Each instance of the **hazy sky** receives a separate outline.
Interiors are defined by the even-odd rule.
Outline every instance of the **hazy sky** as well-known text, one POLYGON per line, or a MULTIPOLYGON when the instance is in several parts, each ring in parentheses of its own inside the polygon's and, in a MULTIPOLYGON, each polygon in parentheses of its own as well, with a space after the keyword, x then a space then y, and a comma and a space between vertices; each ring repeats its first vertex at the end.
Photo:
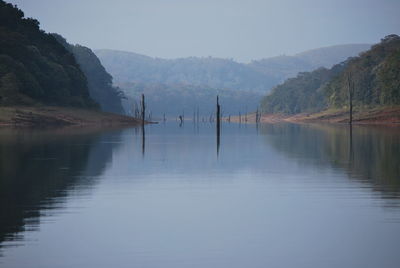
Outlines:
POLYGON ((155 57, 173 58, 191 56, 211 56, 236 59, 245 62, 255 59, 285 54, 289 55, 309 49, 338 44, 353 43, 376 43, 384 36, 393 33, 400 34, 400 0, 221 0, 8 0, 21 8, 27 16, 37 18, 45 31, 61 33, 70 43, 78 43, 94 49, 105 48, 131 51, 155 57))

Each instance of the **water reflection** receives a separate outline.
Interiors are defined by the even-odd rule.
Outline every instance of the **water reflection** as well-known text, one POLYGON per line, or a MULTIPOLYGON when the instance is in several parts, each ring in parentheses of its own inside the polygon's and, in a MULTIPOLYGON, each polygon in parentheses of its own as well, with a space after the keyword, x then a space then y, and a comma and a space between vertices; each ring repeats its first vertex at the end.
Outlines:
POLYGON ((144 143, 146 142, 145 138, 146 140, 145 135, 145 127, 146 126, 142 125, 141 130, 142 134, 141 132, 142 142, 141 140, 142 144, 142 154, 143 158, 145 154, 145 148, 146 144, 144 143))
POLYGON ((97 181, 97 177, 104 169, 111 159, 113 150, 120 145, 120 131, 112 130, 99 132, 95 129, 63 129, 53 130, 1 129, 0 134, 0 246, 6 241, 16 241, 24 239, 19 233, 28 230, 36 230, 39 225, 41 216, 50 214, 55 209, 62 207, 65 200, 72 190, 76 194, 82 191, 89 191, 97 181))
POLYGON ((369 126, 356 126, 350 127, 346 125, 307 125, 285 124, 269 124, 261 126, 261 131, 265 136, 268 143, 281 152, 297 161, 312 163, 316 166, 327 165, 345 170, 350 179, 366 182, 373 190, 381 192, 384 198, 400 198, 400 129, 395 127, 369 126))
POLYGON ((1 244, 8 246, 11 239, 24 246, 3 248, 4 255, 0 259, 0 266, 9 267, 174 267, 305 267, 384 267, 397 268, 400 260, 397 250, 400 245, 400 210, 394 206, 399 203, 399 130, 392 128, 378 128, 314 125, 259 125, 255 125, 224 124, 221 135, 219 157, 215 152, 218 147, 214 125, 208 122, 195 127, 181 127, 175 122, 157 125, 146 125, 146 137, 139 129, 92 131, 0 131, 0 182, 1 244), (36 227, 36 232, 25 232, 23 237, 18 234, 36 227))

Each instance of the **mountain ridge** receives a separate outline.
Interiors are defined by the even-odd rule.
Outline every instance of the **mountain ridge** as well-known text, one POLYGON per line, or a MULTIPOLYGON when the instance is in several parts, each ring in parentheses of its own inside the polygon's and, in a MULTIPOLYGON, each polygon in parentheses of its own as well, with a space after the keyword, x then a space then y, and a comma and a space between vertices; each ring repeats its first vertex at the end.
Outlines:
MULTIPOLYGON (((108 72, 114 77, 115 85, 119 86, 131 100, 130 104, 125 103, 125 110, 132 110, 133 104, 137 101, 141 94, 145 94, 149 104, 153 107, 153 115, 160 117, 163 113, 177 115, 180 110, 193 110, 189 103, 194 105, 207 114, 212 110, 216 95, 220 93, 221 100, 225 100, 225 112, 230 113, 236 113, 256 110, 263 95, 291 75, 295 75, 299 71, 303 71, 313 68, 312 64, 303 59, 292 56, 280 56, 270 59, 270 61, 278 61, 270 73, 264 73, 266 66, 256 66, 257 62, 246 64, 239 63, 231 59, 227 59, 208 57, 191 57, 172 59, 155 58, 137 53, 118 50, 103 49, 94 51, 108 72), (179 103, 179 110, 172 102, 179 103), (163 96, 164 103, 160 101, 160 96, 163 96), (190 97, 196 101, 189 101, 190 97)), ((306 57, 310 53, 317 53, 313 50, 309 52, 301 52, 302 57, 306 57)), ((347 56, 352 56, 356 52, 352 52, 347 56)), ((362 50, 362 46, 355 51, 362 50)))
POLYGON ((296 76, 298 72, 310 71, 319 67, 331 68, 334 64, 341 62, 366 50, 372 45, 369 44, 343 44, 313 49, 301 52, 291 56, 282 55, 253 61, 249 63, 241 63, 231 59, 214 57, 184 57, 172 59, 157 58, 129 51, 106 49, 97 49, 93 52, 98 56, 102 63, 115 79, 116 83, 135 82, 143 83, 152 82, 167 84, 174 84, 178 83, 227 89, 243 90, 266 91, 288 78, 296 76))

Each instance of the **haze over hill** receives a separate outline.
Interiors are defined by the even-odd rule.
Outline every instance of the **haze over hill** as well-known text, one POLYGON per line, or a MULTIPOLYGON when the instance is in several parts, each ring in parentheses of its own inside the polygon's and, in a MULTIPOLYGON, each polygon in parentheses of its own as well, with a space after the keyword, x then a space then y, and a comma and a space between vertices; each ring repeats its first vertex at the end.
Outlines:
POLYGON ((198 86, 205 86, 222 89, 228 89, 261 91, 265 92, 287 78, 295 76, 298 72, 309 71, 320 67, 324 67, 328 68, 335 64, 345 60, 349 57, 356 56, 361 52, 369 49, 370 45, 366 44, 348 44, 315 49, 307 51, 291 56, 281 56, 254 61, 249 64, 239 63, 230 59, 225 59, 209 57, 194 57, 174 59, 168 59, 154 58, 139 54, 130 52, 109 50, 107 49, 95 50, 96 55, 98 56, 105 67, 113 76, 116 84, 137 82, 142 83, 181 84, 186 84, 198 86))
POLYGON ((105 68, 101 65, 100 61, 92 51, 91 49, 77 44, 75 45, 69 44, 65 38, 58 34, 52 34, 56 39, 60 43, 69 51, 73 54, 77 62, 85 75, 87 79, 87 83, 90 95, 100 106, 103 111, 121 114, 125 114, 121 102, 122 95, 118 88, 112 87, 112 76, 106 72, 105 68))
POLYGON ((224 59, 208 57, 199 58, 195 57, 172 59, 167 59, 153 58, 134 53, 109 50, 96 50, 95 52, 107 70, 113 75, 116 84, 130 82, 172 84, 183 84, 199 86, 207 86, 215 88, 226 89, 263 91, 267 88, 273 86, 275 82, 274 78, 256 71, 245 64, 242 64, 229 59, 224 59))
POLYGON ((329 68, 336 64, 346 60, 349 57, 357 56, 361 52, 368 50, 372 46, 369 44, 347 44, 343 45, 339 45, 320 48, 310 50, 290 56, 285 55, 253 61, 249 65, 253 68, 265 74, 273 77, 281 82, 289 78, 294 77, 300 72, 311 71, 321 67, 329 68))
MULTIPOLYGON (((174 59, 168 59, 154 58, 130 52, 109 50, 105 49, 94 51, 104 66, 113 75, 115 84, 123 89, 126 95, 137 100, 140 94, 144 93, 156 117, 164 114, 175 115, 201 107, 200 113, 207 116, 214 109, 215 95, 220 94, 226 114, 235 114, 256 110, 262 96, 272 88, 289 77, 293 77, 299 72, 312 70, 320 66, 327 67, 340 62, 351 56, 356 56, 361 52, 368 49, 371 45, 355 44, 335 46, 311 50, 292 56, 281 56, 252 62, 248 64, 239 63, 233 60, 209 57, 194 57, 174 59)), ((133 104, 125 104, 126 110, 132 110, 133 104)))

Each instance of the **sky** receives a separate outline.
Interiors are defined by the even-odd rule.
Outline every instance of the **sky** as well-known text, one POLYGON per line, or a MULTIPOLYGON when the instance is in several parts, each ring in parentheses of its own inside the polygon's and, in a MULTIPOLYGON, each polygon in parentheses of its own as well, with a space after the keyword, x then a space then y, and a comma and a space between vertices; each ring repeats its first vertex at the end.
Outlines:
POLYGON ((46 32, 55 32, 64 36, 70 43, 83 45, 93 49, 100 49, 104 48, 129 51, 161 58, 176 58, 192 56, 229 58, 242 62, 280 55, 291 55, 310 49, 340 44, 359 43, 375 44, 388 34, 400 34, 400 0, 67 0, 5 0, 16 5, 24 11, 26 16, 38 19, 46 32))

